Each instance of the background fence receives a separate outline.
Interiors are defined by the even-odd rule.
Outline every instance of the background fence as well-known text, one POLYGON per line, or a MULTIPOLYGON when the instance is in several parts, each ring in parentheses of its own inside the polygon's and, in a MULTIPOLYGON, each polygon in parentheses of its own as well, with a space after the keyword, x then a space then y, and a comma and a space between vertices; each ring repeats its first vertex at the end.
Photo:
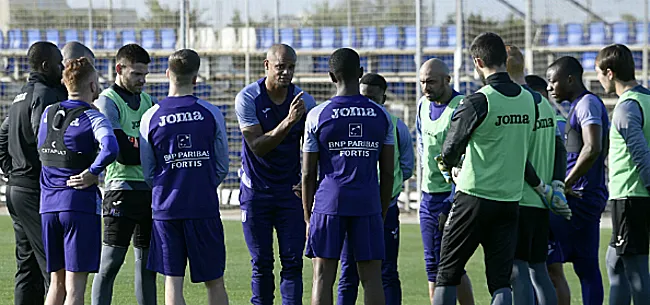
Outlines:
MULTIPOLYGON (((174 49, 185 46, 198 50, 203 58, 197 95, 220 106, 226 117, 231 154, 231 172, 222 187, 223 204, 236 204, 239 181, 236 173, 240 165, 241 136, 234 113, 234 96, 247 84, 264 76, 263 61, 265 49, 277 42, 288 44, 297 49, 298 59, 294 82, 322 102, 335 93, 326 73, 328 56, 337 47, 353 47, 360 52, 365 70, 383 74, 389 82, 388 107, 414 129, 416 101, 420 94, 416 76, 418 64, 431 57, 442 58, 453 70, 454 88, 466 94, 481 86, 473 77, 473 66, 466 47, 479 32, 492 31, 502 35, 506 43, 518 45, 525 50, 527 72, 544 76, 549 63, 559 56, 570 55, 579 59, 585 67, 585 82, 588 88, 601 95, 609 106, 613 105, 612 96, 604 96, 593 71, 595 55, 604 45, 614 42, 628 44, 634 52, 640 81, 648 82, 648 0, 616 0, 610 1, 578 0, 466 0, 446 1, 424 0, 243 0, 239 1, 223 0, 157 0, 135 1, 113 0, 0 0, 0 111, 4 113, 24 82, 27 71, 26 50, 36 40, 49 40, 61 46, 67 41, 78 40, 92 48, 98 56, 97 66, 106 85, 114 80, 114 54, 121 45, 135 41, 150 51, 153 60, 146 90, 158 99, 166 96, 168 87, 164 77, 168 56, 174 49)), ((401 199, 404 209, 416 208, 419 196, 416 179, 411 179, 401 199)))

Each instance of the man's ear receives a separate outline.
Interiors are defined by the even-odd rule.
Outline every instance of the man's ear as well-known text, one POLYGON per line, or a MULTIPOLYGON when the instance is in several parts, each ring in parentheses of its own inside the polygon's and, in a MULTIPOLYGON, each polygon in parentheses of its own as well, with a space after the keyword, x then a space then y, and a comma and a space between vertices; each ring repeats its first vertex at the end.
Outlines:
POLYGON ((170 70, 168 69, 167 68, 165 74, 167 79, 170 79, 170 70))
POLYGON ((192 84, 195 85, 197 84, 197 81, 198 75, 196 75, 192 77, 192 84))
POLYGON ((118 62, 115 66, 115 70, 117 74, 121 75, 122 71, 122 65, 119 63, 118 62))
POLYGON ((43 61, 41 64, 41 67, 42 71, 46 72, 49 71, 50 67, 49 63, 47 61, 43 61))
POLYGON ((264 60, 264 65, 265 71, 268 71, 269 69, 269 60, 267 59, 264 60))
POLYGON ((358 77, 359 79, 362 78, 362 77, 364 73, 364 68, 362 67, 360 67, 359 75, 358 77))

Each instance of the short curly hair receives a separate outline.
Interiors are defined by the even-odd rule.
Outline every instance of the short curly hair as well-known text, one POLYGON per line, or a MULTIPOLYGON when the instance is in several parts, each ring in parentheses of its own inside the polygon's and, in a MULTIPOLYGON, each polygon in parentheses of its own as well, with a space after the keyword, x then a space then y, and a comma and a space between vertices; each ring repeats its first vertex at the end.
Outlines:
POLYGON ((68 91, 73 92, 78 90, 79 88, 93 80, 91 77, 97 72, 89 59, 85 57, 80 58, 71 60, 66 63, 65 68, 63 72, 63 80, 66 87, 68 91))

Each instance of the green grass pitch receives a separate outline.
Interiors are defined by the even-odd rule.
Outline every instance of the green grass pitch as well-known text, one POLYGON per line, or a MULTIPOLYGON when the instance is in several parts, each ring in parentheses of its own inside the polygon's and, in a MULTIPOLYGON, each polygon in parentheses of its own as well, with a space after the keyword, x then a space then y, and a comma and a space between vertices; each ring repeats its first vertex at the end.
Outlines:
MULTIPOLYGON (((401 245, 399 257, 399 269, 403 292, 403 304, 428 304, 427 278, 424 270, 423 251, 419 228, 416 224, 402 224, 401 229, 401 245)), ((230 299, 230 304, 238 305, 249 304, 250 294, 250 258, 243 237, 241 223, 234 221, 224 221, 224 225, 227 244, 227 261, 225 277, 226 286, 230 299)), ((11 304, 13 299, 13 279, 16 268, 14 254, 14 240, 11 220, 8 216, 0 217, 0 293, 0 303, 11 304)), ((137 304, 134 296, 133 279, 133 257, 131 249, 126 262, 117 278, 114 289, 113 304, 137 304)), ((482 250, 480 248, 469 262, 467 269, 473 284, 475 296, 477 304, 489 304, 490 297, 485 282, 482 250)), ((186 276, 185 293, 187 304, 206 304, 205 288, 200 284, 191 284, 186 276)), ((572 294, 572 303, 581 304, 581 294, 578 280, 570 264, 565 266, 572 294)), ((312 267, 310 259, 305 258, 303 275, 304 283, 304 293, 303 304, 310 304, 312 267)), ((607 242, 612 231, 604 228, 601 232, 600 262, 607 301, 608 285, 604 265, 604 259, 607 242)), ((279 275, 280 265, 276 256, 275 272, 276 278, 276 299, 275 304, 281 304, 279 296, 279 275)), ((158 282, 159 304, 164 304, 163 289, 164 279, 160 276, 158 282)), ((86 303, 90 305, 90 287, 92 280, 91 274, 86 292, 86 303)), ((361 296, 357 304, 362 304, 361 296)))

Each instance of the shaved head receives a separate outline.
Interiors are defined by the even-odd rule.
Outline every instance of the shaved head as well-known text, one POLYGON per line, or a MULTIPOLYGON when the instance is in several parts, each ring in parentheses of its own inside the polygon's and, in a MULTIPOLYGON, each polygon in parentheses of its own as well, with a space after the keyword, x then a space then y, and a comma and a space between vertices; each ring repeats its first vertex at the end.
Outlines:
POLYGON ((452 96, 452 90, 450 86, 451 77, 450 76, 450 70, 445 62, 437 58, 433 58, 428 60, 420 67, 419 80, 421 88, 423 94, 428 100, 443 103, 449 102, 446 99, 452 96))
POLYGON ((267 52, 264 64, 267 76, 266 83, 267 89, 272 91, 276 88, 287 88, 291 83, 294 73, 297 56, 293 48, 285 44, 274 44, 267 52))
POLYGON ((439 76, 447 76, 450 74, 450 70, 445 62, 437 58, 432 58, 424 62, 420 69, 420 74, 427 73, 427 74, 431 73, 436 75, 439 76))
POLYGON ((291 47, 285 44, 273 44, 267 52, 266 57, 267 60, 277 59, 281 57, 286 57, 293 58, 295 62, 297 56, 295 50, 291 47))
POLYGON ((87 47, 81 43, 76 41, 66 43, 62 50, 63 59, 65 63, 71 60, 78 59, 84 57, 88 59, 93 66, 95 63, 95 56, 93 52, 87 47))

